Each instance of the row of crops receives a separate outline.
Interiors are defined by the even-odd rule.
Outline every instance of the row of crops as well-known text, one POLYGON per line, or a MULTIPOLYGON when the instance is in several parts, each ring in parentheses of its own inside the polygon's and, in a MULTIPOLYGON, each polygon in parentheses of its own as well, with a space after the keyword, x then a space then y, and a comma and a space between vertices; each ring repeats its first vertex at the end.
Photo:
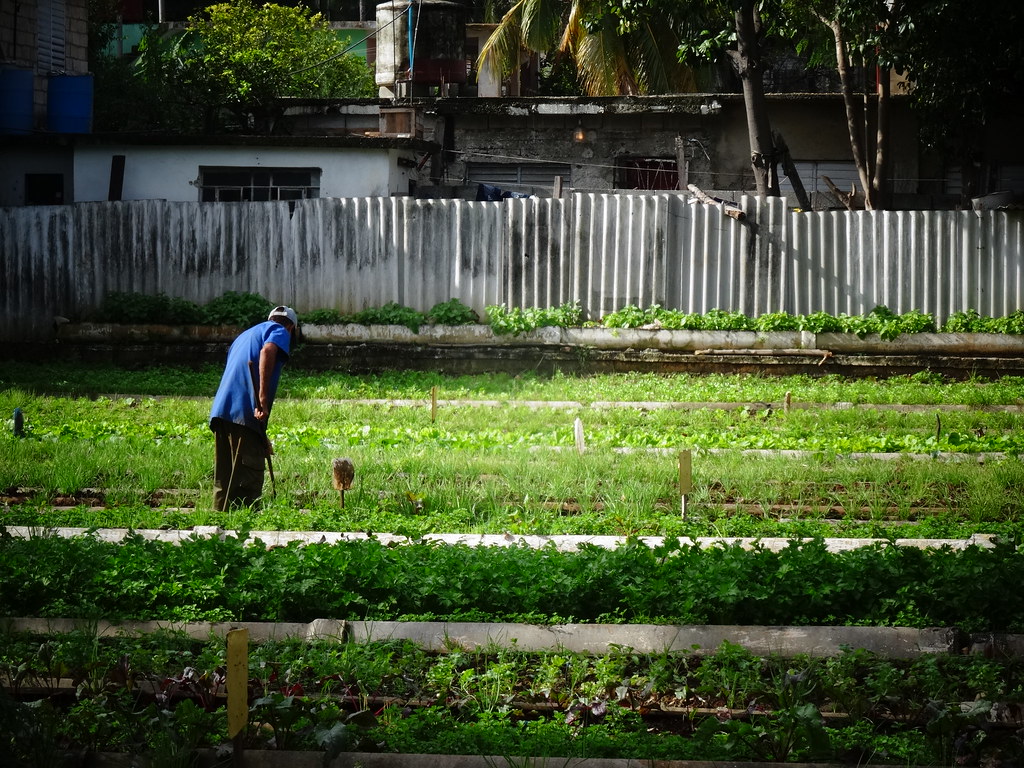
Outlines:
MULTIPOLYGON (((0 373, 0 410, 20 413, 0 437, 0 617, 199 621, 428 620, 481 622, 949 627, 980 639, 971 652, 889 660, 855 648, 829 658, 757 656, 736 645, 652 654, 625 647, 592 653, 450 646, 441 654, 404 642, 280 642, 251 647, 247 747, 386 752, 722 760, 785 760, 923 765, 1020 760, 1021 663, 995 637, 1024 627, 1019 511, 1024 501, 1019 381, 952 381, 928 374, 883 382, 714 376, 458 377, 404 373, 365 377, 288 370, 271 425, 276 476, 259 508, 211 511, 212 441, 204 420, 219 371, 12 364, 0 373), (618 547, 476 547, 430 543, 421 537, 437 533, 619 536, 618 547), (245 545, 249 529, 399 533, 408 543, 396 547, 371 538, 335 544, 245 545), (69 540, 47 533, 58 526, 168 530, 215 526, 239 533, 166 543, 130 533, 118 544, 87 534, 69 540), (688 546, 676 537, 794 537, 786 547, 688 546), (894 546, 904 537, 965 539, 988 533, 991 545, 960 548, 894 546), (331 483, 332 460, 352 459, 357 480, 341 498, 331 483), (823 538, 868 537, 877 543, 839 552, 825 548, 823 538), (692 453, 692 480, 681 512, 680 450, 692 453), (30 538, 11 535, 14 526, 29 526, 30 538)), ((33 634, 7 629, 0 645, 0 743, 25 764, 43 764, 47 754, 109 751, 148 756, 151 765, 190 765, 200 747, 226 744, 224 640, 197 641, 171 632, 101 638, 97 631, 33 634)))
MULTIPOLYGON (((953 655, 891 660, 854 648, 832 657, 759 657, 730 642, 700 653, 637 653, 625 647, 599 655, 562 651, 528 652, 507 646, 468 650, 453 646, 444 654, 430 653, 405 640, 360 644, 282 639, 252 646, 249 655, 249 723, 245 734, 248 748, 322 751, 327 757, 343 751, 659 759, 825 761, 861 764, 948 765, 998 756, 1010 764, 1021 757, 1018 734, 1024 670, 1020 661, 953 655)), ((8 636, 0 655, 0 669, 7 678, 0 732, 25 764, 43 764, 71 750, 144 755, 152 765, 188 765, 198 749, 226 743, 224 640, 197 641, 175 632, 102 638, 85 629, 64 634, 8 636)))

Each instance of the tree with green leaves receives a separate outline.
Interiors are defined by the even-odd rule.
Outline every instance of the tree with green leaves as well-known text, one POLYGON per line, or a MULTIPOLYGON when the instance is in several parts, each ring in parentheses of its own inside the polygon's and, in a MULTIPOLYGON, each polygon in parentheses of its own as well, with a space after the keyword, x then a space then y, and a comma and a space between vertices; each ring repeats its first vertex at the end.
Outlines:
POLYGON ((271 133, 283 113, 282 97, 355 97, 375 95, 372 71, 360 57, 345 54, 345 45, 322 16, 301 6, 292 8, 269 3, 257 6, 250 0, 234 0, 213 5, 190 17, 184 34, 168 37, 154 28, 144 41, 137 69, 138 75, 170 96, 171 108, 178 118, 193 123, 181 127, 210 132, 226 127, 225 115, 231 117, 236 129, 271 133))
MULTIPOLYGON (((789 12, 798 20, 803 13, 809 22, 822 23, 832 39, 832 61, 839 74, 849 130, 851 150, 858 172, 865 209, 888 208, 891 203, 889 122, 892 72, 903 75, 907 95, 919 116, 920 135, 925 147, 962 171, 965 197, 974 196, 980 185, 973 172, 985 164, 986 127, 999 113, 1014 109, 1024 93, 1024 5, 1017 0, 991 0, 985 3, 970 3, 963 0, 786 0, 789 12)), ((813 38, 803 30, 793 39, 806 46, 813 38)))
POLYGON ((925 148, 961 170, 965 199, 987 191, 980 175, 992 159, 987 156, 990 126, 1001 116, 1014 115, 1020 123, 1024 101, 1024 4, 1018 0, 987 0, 983 4, 959 0, 900 0, 894 4, 892 21, 886 29, 885 64, 904 74, 909 82, 908 92, 917 113, 925 148))

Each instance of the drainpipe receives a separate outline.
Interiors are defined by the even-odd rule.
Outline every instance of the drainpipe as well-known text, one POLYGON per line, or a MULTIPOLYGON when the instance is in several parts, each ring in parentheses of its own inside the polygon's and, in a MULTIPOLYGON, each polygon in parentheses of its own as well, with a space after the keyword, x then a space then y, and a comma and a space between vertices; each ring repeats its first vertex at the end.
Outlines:
POLYGON ((407 46, 409 62, 409 98, 411 99, 413 95, 414 48, 414 19, 413 0, 409 0, 407 16, 407 46))

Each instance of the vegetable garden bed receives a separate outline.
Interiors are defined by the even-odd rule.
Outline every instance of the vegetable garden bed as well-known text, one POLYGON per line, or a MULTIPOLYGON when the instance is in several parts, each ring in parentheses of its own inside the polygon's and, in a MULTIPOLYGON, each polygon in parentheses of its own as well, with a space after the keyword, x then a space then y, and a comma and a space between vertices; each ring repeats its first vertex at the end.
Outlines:
POLYGON ((359 751, 491 755, 488 765, 521 765, 530 754, 561 764, 570 758, 854 761, 860 764, 945 765, 969 760, 1018 760, 1022 677, 1014 632, 1022 631, 1020 528, 1024 473, 1019 457, 1021 389, 1011 379, 955 382, 930 374, 875 383, 822 378, 496 376, 451 378, 430 374, 392 374, 374 379, 288 369, 272 426, 278 486, 261 508, 217 515, 207 507, 210 446, 204 418, 219 371, 13 364, 0 373, 0 408, 25 412, 24 437, 0 437, 0 484, 7 492, 0 518, 0 616, 38 616, 48 627, 9 624, 0 645, 9 694, 23 664, 20 701, 1 700, 12 745, 42 744, 78 750, 118 749, 169 763, 223 740, 224 718, 216 689, 224 641, 159 632, 142 641, 130 630, 100 632, 100 620, 345 621, 355 643, 279 640, 251 647, 249 748, 315 748, 317 761, 341 746, 354 752, 335 765, 396 765, 402 758, 359 751), (912 659, 865 651, 872 624, 887 632, 948 633, 948 643, 912 659), (330 461, 339 454, 354 458, 358 482, 341 503, 330 483, 330 461), (680 513, 678 451, 693 451, 694 484, 685 517, 680 513), (783 644, 798 635, 835 634, 821 656, 783 644), (101 534, 57 537, 62 526, 133 529, 106 543, 101 534), (475 641, 508 621, 520 623, 518 643, 475 641), (576 650, 557 640, 589 633, 604 633, 604 644, 576 650), (754 652, 736 645, 742 631, 770 633, 754 652), (931 539, 932 548, 893 546, 908 538, 931 539), (94 617, 70 632, 57 619, 94 617), (433 645, 402 639, 415 631, 432 637, 433 645), (204 539, 202 525, 231 529, 204 539), (358 723, 368 708, 378 724, 358 723), (573 433, 578 418, 586 446, 573 433), (257 530, 264 544, 245 542, 257 530))
MULTIPOLYGON (((253 644, 249 650, 250 724, 243 742, 247 750, 313 748, 324 761, 345 749, 362 751, 373 765, 408 765, 410 759, 392 754, 497 755, 499 764, 525 764, 529 754, 560 762, 568 758, 762 760, 856 761, 860 764, 938 765, 980 758, 1012 761, 1019 756, 1020 704, 1024 667, 1019 659, 932 654, 899 660, 852 648, 821 659, 803 655, 755 654, 727 641, 708 651, 637 650, 623 645, 595 655, 560 648, 540 653, 510 646, 463 647, 452 637, 440 654, 396 638, 362 644, 280 639, 253 644)), ((8 693, 0 699, 8 713, 0 731, 31 725, 48 740, 25 752, 37 759, 60 750, 124 750, 159 763, 173 756, 189 762, 199 747, 224 742, 225 651, 223 641, 167 631, 140 635, 129 631, 100 637, 95 626, 64 633, 10 633, 0 656, 8 693)), ((290 766, 297 756, 285 753, 280 764, 290 766)), ((341 764, 349 765, 364 755, 350 755, 341 764)))

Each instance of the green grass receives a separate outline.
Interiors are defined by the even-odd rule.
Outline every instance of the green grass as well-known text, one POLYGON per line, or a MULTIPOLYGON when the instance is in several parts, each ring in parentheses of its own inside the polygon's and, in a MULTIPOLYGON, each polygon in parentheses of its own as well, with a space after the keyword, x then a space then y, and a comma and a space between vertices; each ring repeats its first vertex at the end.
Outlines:
MULTIPOLYGON (((574 377, 563 375, 544 376, 528 371, 516 376, 505 374, 451 376, 430 372, 404 371, 365 376, 336 372, 314 372, 291 366, 283 375, 281 396, 302 399, 405 398, 429 399, 431 388, 437 386, 439 398, 540 400, 615 401, 698 402, 769 402, 779 406, 789 391, 794 401, 821 403, 890 403, 950 405, 1024 404, 1024 380, 1018 377, 956 381, 928 372, 882 380, 797 376, 780 377, 714 374, 707 375, 631 373, 574 377)), ((121 369, 110 365, 8 362, 0 374, 0 388, 44 393, 89 396, 98 394, 212 396, 220 377, 220 368, 157 367, 138 370, 121 369)))

